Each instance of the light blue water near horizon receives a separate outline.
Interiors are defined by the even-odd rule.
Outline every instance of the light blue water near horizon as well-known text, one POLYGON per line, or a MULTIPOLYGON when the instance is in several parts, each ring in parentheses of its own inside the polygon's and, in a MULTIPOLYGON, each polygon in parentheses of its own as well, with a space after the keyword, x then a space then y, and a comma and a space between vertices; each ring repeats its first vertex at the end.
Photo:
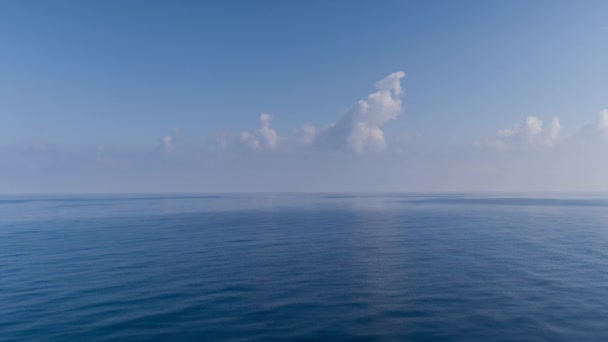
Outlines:
POLYGON ((0 341, 214 340, 384 340, 595 341, 608 339, 608 196, 600 194, 557 195, 465 194, 195 194, 191 195, 88 195, 0 196, 0 341))

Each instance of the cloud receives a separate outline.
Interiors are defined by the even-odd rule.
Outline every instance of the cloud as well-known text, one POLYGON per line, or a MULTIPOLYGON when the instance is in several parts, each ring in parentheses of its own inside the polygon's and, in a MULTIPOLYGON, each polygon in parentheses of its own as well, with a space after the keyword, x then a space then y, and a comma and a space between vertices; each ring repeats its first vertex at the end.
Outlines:
POLYGON ((234 142, 232 138, 228 133, 221 131, 220 132, 216 132, 213 137, 211 143, 211 145, 215 147, 215 150, 220 151, 224 151, 228 150, 232 146, 234 142))
POLYGON ((158 148, 159 153, 164 156, 179 154, 180 151, 177 145, 177 142, 179 138, 180 132, 179 128, 174 128, 172 133, 161 138, 159 147, 158 148))
POLYGON ((542 120, 537 117, 533 116, 528 117, 524 124, 517 124, 512 128, 499 130, 494 138, 484 141, 476 143, 477 145, 486 146, 497 148, 519 148, 523 147, 544 148, 555 147, 559 145, 567 149, 578 149, 583 148, 587 151, 596 151, 594 146, 599 148, 608 143, 608 109, 604 109, 599 112, 596 122, 584 125, 573 133, 565 136, 560 136, 561 126, 559 118, 553 118, 547 127, 544 126, 542 120))
POLYGON ((509 129, 502 129, 496 132, 496 137, 480 144, 487 146, 499 148, 516 147, 536 147, 538 148, 555 146, 558 142, 561 129, 561 124, 559 118, 554 117, 546 128, 542 120, 535 116, 528 116, 524 124, 517 124, 509 129))
POLYGON ((608 142, 608 109, 601 110, 595 123, 586 125, 581 128, 577 132, 574 136, 574 140, 582 142, 595 143, 599 143, 608 142))
MULTIPOLYGON (((157 141, 158 152, 172 155, 164 158, 149 154, 149 148, 126 150, 115 150, 104 145, 84 146, 73 149, 45 144, 34 144, 16 149, 0 148, 0 175, 5 179, 11 179, 1 188, 5 192, 152 192, 309 191, 361 192, 370 191, 460 191, 606 191, 608 187, 604 175, 608 165, 607 145, 592 137, 608 137, 608 110, 602 110, 594 122, 568 136, 560 135, 559 119, 544 123, 538 117, 530 117, 518 125, 499 131, 492 141, 519 148, 505 148, 499 153, 492 149, 471 149, 454 144, 436 148, 409 140, 402 145, 417 153, 398 152, 396 140, 391 140, 391 149, 385 153, 339 153, 310 147, 320 143, 320 135, 328 133, 306 124, 295 130, 289 139, 276 134, 275 145, 282 153, 246 153, 235 155, 228 153, 208 153, 190 148, 185 137, 177 130, 157 141), (102 161, 95 160, 95 150, 102 161)), ((247 132, 261 149, 267 149, 268 141, 262 133, 264 128, 271 129, 269 116, 260 120, 260 129, 247 132)), ((240 141, 233 135, 216 135, 217 143, 235 144, 240 141)))
MULTIPOLYGON (((282 138, 271 126, 272 115, 266 114, 261 114, 259 120, 260 127, 253 131, 244 131, 239 134, 238 141, 252 151, 266 151, 277 150, 283 144, 291 145, 316 146, 321 148, 349 150, 357 153, 382 151, 386 149, 388 144, 382 129, 389 122, 397 119, 402 110, 402 97, 404 92, 401 86, 401 79, 406 76, 402 70, 389 75, 375 84, 376 91, 370 94, 364 99, 357 102, 335 122, 323 129, 319 129, 310 124, 306 124, 294 130, 293 136, 282 138)), ((225 142, 220 146, 226 146, 225 142)))
POLYGON ((280 139, 278 134, 271 126, 272 115, 264 113, 260 115, 259 122, 260 128, 252 132, 246 131, 241 132, 240 137, 240 141, 253 151, 270 150, 275 150, 279 147, 280 139))
POLYGON ((368 95, 366 99, 359 101, 354 105, 334 123, 320 133, 318 140, 322 145, 348 149, 358 153, 370 151, 382 151, 386 149, 387 143, 382 128, 389 122, 397 119, 402 110, 402 97, 404 92, 401 86, 401 79, 406 75, 402 70, 389 75, 375 84, 377 91, 368 95))
POLYGON ((306 145, 310 145, 314 143, 317 136, 318 132, 317 128, 310 124, 306 124, 298 128, 294 131, 296 138, 296 142, 300 144, 306 145))
POLYGON ((608 109, 604 109, 599 113, 598 127, 601 132, 605 134, 608 134, 608 109))

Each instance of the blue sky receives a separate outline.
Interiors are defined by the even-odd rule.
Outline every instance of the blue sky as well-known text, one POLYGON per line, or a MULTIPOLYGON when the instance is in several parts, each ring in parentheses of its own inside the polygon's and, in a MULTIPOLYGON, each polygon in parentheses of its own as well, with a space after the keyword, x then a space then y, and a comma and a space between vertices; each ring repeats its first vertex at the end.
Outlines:
POLYGON ((608 107, 608 26, 606 1, 581 1, 207 1, 4 1, 0 3, 0 114, 3 129, 0 138, 0 193, 38 192, 323 191, 459 191, 608 190, 608 185, 601 176, 606 154, 601 110, 608 107), (387 99, 398 101, 398 107, 381 106, 365 112, 356 103, 384 90, 387 99), (374 87, 375 83, 401 70, 399 95, 393 87, 374 87), (570 164, 594 165, 594 171, 571 169, 570 164), (432 170, 456 170, 452 176, 432 170), (371 164, 378 168, 361 171, 371 164), (259 123, 262 113, 270 115, 259 123))

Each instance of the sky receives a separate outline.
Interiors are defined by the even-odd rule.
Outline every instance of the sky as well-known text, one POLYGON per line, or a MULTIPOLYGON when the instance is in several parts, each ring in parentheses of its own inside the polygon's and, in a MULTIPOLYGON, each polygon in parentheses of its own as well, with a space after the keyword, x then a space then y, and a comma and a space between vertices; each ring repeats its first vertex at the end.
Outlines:
POLYGON ((0 194, 39 193, 322 192, 608 192, 608 19, 607 1, 314 1, 143 1, 51 1, 7 0, 0 3, 0 194))

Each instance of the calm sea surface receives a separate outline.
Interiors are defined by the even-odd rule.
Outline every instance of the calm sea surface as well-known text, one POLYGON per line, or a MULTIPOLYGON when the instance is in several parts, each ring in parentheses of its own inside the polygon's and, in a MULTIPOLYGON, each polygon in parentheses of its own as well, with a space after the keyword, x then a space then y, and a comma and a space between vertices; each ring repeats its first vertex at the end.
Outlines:
POLYGON ((0 198, 0 341, 218 340, 422 340, 471 341, 608 341, 608 198, 603 196, 425 195, 288 194, 230 195, 29 196, 0 198))

